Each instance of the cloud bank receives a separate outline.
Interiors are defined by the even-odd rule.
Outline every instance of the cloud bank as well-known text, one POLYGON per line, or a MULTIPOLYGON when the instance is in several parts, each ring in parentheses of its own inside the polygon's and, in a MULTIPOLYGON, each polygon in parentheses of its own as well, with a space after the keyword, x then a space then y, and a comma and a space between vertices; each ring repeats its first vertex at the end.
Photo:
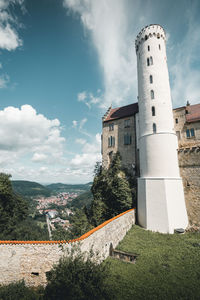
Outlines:
POLYGON ((14 161, 27 154, 32 155, 32 162, 54 163, 58 163, 62 157, 63 153, 63 144, 65 140, 61 135, 60 123, 58 119, 50 120, 41 114, 37 114, 36 110, 31 105, 24 105, 20 107, 22 108, 8 107, 0 111, 0 165, 2 166, 11 159, 14 161))

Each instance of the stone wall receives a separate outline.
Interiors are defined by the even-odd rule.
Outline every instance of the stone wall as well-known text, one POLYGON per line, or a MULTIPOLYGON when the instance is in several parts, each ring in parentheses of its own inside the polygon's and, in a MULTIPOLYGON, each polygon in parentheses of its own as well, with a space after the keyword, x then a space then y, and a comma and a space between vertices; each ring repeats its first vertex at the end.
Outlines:
POLYGON ((186 204, 188 216, 190 225, 200 226, 200 151, 199 147, 193 147, 189 148, 190 147, 186 148, 179 149, 178 158, 179 156, 179 164, 181 177, 183 178, 184 191, 186 204))
POLYGON ((38 242, 26 241, 0 241, 0 284, 5 284, 24 279, 26 284, 30 286, 45 285, 46 283, 46 272, 50 271, 53 265, 57 263, 62 256, 70 252, 71 248, 75 245, 80 247, 81 252, 88 252, 92 249, 98 261, 100 262, 104 259, 109 256, 109 252, 111 245, 115 248, 135 222, 135 210, 132 209, 109 220, 85 234, 79 238, 68 242, 64 241, 42 241, 38 242))
POLYGON ((134 116, 129 116, 131 117, 117 119, 107 122, 103 122, 102 139, 102 155, 103 167, 108 168, 109 165, 112 158, 112 155, 119 151, 122 158, 122 162, 123 166, 127 168, 132 170, 132 165, 136 165, 136 140, 135 142, 136 137, 135 120, 134 116), (124 135, 127 134, 127 133, 131 135, 131 144, 129 145, 124 145, 124 135), (113 147, 109 147, 108 144, 108 138, 111 136, 115 137, 115 144, 113 147), (125 128, 124 121, 130 119, 130 126, 125 128), (109 130, 109 124, 114 124, 113 130, 109 130))

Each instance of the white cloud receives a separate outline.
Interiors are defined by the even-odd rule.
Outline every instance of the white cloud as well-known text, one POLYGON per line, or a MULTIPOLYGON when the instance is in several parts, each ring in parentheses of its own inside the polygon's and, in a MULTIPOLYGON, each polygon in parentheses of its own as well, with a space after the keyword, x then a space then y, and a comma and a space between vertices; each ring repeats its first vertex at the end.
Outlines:
MULTIPOLYGON (((66 8, 79 15, 82 22, 85 28, 91 35, 93 43, 97 51, 100 65, 102 69, 104 77, 105 93, 102 101, 97 100, 93 100, 93 103, 97 103, 102 107, 106 107, 112 104, 117 105, 133 101, 137 94, 136 73, 136 59, 135 59, 133 43, 134 32, 129 32, 130 29, 127 16, 128 10, 127 1, 121 0, 100 0, 63 0, 63 3, 66 8)), ((86 102, 86 106, 90 107, 90 102, 86 102)))
POLYGON ((84 101, 85 100, 87 96, 86 95, 86 91, 84 91, 78 94, 78 101, 84 101))
POLYGON ((80 101, 84 103, 90 110, 92 106, 92 105, 96 105, 102 103, 103 101, 104 95, 99 93, 102 91, 99 88, 96 93, 99 96, 96 96, 92 93, 91 92, 89 93, 85 91, 82 92, 78 94, 78 99, 79 103, 80 101))
POLYGON ((75 156, 71 161, 71 168, 74 169, 86 170, 92 177, 92 175, 96 161, 101 161, 101 153, 100 155, 101 149, 101 135, 97 133, 92 143, 85 143, 83 144, 82 153, 80 154, 75 155, 75 156))
POLYGON ((77 127, 78 123, 76 120, 73 120, 72 123, 72 127, 75 128, 77 127))
POLYGON ((79 129, 81 130, 87 121, 87 118, 83 118, 80 122, 79 129))
POLYGON ((32 161, 34 162, 45 161, 48 163, 52 163, 59 162, 63 154, 63 143, 65 140, 61 135, 60 123, 58 119, 50 120, 43 115, 37 113, 33 107, 29 105, 23 105, 20 109, 13 107, 7 107, 3 110, 0 111, 0 154, 1 160, 9 161, 9 158, 15 158, 15 161, 23 155, 29 154, 33 154, 32 161))
POLYGON ((24 13, 25 9, 24 4, 24 1, 22 0, 0 0, 0 47, 1 49, 5 49, 9 51, 14 50, 18 47, 22 45, 22 41, 19 37, 15 27, 19 26, 17 19, 17 18, 12 15, 11 14, 9 10, 9 6, 15 5, 19 5, 24 13))
POLYGON ((76 139, 76 143, 79 144, 84 145, 86 142, 86 140, 84 139, 79 138, 81 139, 76 139))

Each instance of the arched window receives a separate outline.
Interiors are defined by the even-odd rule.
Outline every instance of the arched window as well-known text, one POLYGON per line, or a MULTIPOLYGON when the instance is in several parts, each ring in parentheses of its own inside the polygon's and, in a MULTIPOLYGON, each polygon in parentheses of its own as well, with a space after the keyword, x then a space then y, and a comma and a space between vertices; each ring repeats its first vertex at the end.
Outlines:
POLYGON ((147 59, 147 66, 151 65, 150 64, 150 61, 148 57, 147 59))
POLYGON ((147 34, 146 36, 145 34, 145 40, 149 39, 148 38, 147 34))
POLYGON ((150 46, 148 44, 148 51, 150 51, 150 46))
POLYGON ((157 124, 153 123, 153 133, 156 133, 156 125, 157 124))
POLYGON ((151 55, 150 60, 150 65, 153 65, 153 59, 151 55))
POLYGON ((152 109, 152 116, 155 116, 155 107, 153 105, 151 109, 152 109))
POLYGON ((151 74, 149 78, 151 85, 153 82, 153 76, 151 74))
POLYGON ((150 93, 151 93, 151 99, 154 99, 154 91, 152 89, 150 93))
POLYGON ((158 32, 157 37, 159 40, 160 38, 160 34, 158 32))
POLYGON ((159 43, 159 50, 161 50, 161 45, 159 43))

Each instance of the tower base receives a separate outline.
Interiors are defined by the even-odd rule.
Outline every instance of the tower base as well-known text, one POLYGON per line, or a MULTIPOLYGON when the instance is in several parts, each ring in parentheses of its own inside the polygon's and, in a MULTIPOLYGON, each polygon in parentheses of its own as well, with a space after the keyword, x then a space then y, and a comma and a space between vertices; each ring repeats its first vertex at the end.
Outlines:
POLYGON ((149 230, 156 231, 163 233, 174 233, 174 229, 181 228, 185 229, 188 224, 188 220, 184 197, 183 187, 181 178, 138 178, 138 203, 137 207, 138 217, 138 221, 141 226, 149 230))

